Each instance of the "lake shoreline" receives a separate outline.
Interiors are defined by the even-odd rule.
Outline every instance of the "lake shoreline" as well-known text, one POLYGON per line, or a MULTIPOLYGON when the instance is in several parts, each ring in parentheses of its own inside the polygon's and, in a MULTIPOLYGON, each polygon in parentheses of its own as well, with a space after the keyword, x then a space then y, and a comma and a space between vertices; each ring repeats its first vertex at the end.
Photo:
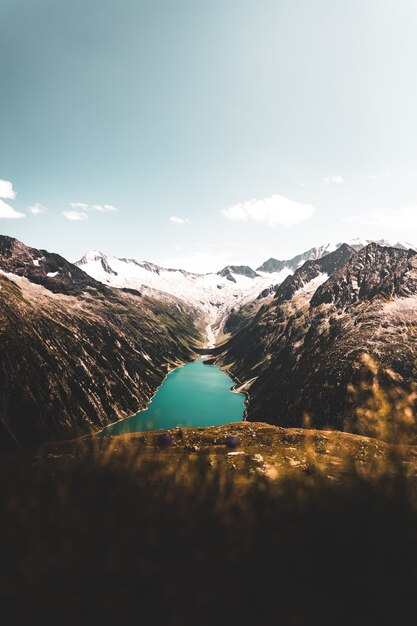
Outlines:
MULTIPOLYGON (((241 383, 237 377, 232 373, 225 368, 220 365, 216 363, 212 363, 204 362, 204 365, 208 367, 216 367, 229 376, 234 383, 234 385, 230 388, 230 392, 236 394, 244 396, 245 400, 244 401, 245 408, 242 421, 250 421, 247 419, 248 415, 248 408, 250 400, 250 395, 248 391, 244 389, 239 390, 239 385, 242 387, 249 382, 245 383, 241 383)), ((211 355, 207 355, 208 358, 211 355)))
POLYGON ((124 419, 108 425, 99 431, 99 436, 109 436, 131 432, 145 432, 149 430, 167 430, 177 427, 204 427, 213 426, 241 421, 246 421, 246 394, 237 392, 235 381, 226 371, 216 365, 213 372, 206 371, 205 357, 201 355, 199 357, 175 367, 170 367, 161 383, 145 407, 134 414, 124 419), (235 396, 242 396, 239 400, 235 396))
MULTIPOLYGON (((145 412, 149 409, 157 394, 169 376, 173 372, 193 363, 201 360, 205 366, 216 367, 230 377, 234 384, 229 389, 230 393, 244 396, 244 410, 241 422, 248 422, 248 408, 250 400, 250 395, 248 391, 243 388, 246 383, 242 383, 236 376, 223 367, 215 363, 211 363, 207 362, 211 355, 198 352, 196 358, 189 361, 185 361, 176 366, 170 366, 163 378, 144 408, 138 410, 134 413, 120 419, 105 426, 96 432, 94 436, 115 436, 110 433, 105 433, 106 430, 122 424, 127 420, 131 420, 140 414, 145 412)), ((213 350, 216 346, 216 336, 212 327, 212 323, 209 323, 205 328, 207 336, 207 341, 202 350, 213 350)), ((166 428, 155 429, 163 432, 166 428)), ((137 431, 140 432, 147 432, 145 431, 137 431)))
MULTIPOLYGON (((249 422, 248 417, 248 409, 251 398, 248 390, 244 388, 244 386, 252 383, 254 379, 252 379, 243 384, 238 378, 238 377, 221 365, 215 362, 204 362, 205 366, 210 366, 219 367, 219 369, 227 374, 235 384, 230 389, 231 393, 239 394, 245 396, 244 405, 245 407, 242 421, 249 422)), ((207 331, 208 333, 208 342, 205 349, 215 350, 216 346, 216 337, 213 332, 211 323, 206 328, 210 328, 211 334, 207 331), (213 337, 213 340, 210 338, 212 333, 213 337)), ((209 360, 212 356, 212 360, 215 361, 217 357, 215 357, 209 353, 201 356, 205 357, 204 361, 209 360)))
POLYGON ((106 429, 121 423, 134 417, 139 413, 146 411, 154 399, 157 393, 167 378, 171 373, 177 369, 181 368, 197 359, 192 359, 194 360, 184 362, 177 366, 170 366, 167 371, 165 375, 144 408, 142 409, 138 409, 136 412, 109 424, 108 424, 94 434, 97 436, 114 436, 112 435, 103 435, 103 433, 106 429))

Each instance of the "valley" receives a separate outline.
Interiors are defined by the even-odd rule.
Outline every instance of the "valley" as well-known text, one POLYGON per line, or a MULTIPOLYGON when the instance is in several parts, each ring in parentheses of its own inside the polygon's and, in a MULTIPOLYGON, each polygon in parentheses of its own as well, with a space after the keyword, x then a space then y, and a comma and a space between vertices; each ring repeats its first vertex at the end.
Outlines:
MULTIPOLYGON (((271 298, 282 283, 294 286, 291 276, 307 263, 311 263, 328 256, 339 249, 343 250, 329 259, 338 258, 347 244, 339 243, 324 245, 312 248, 288 260, 269 259, 260 265, 256 270, 246 265, 229 265, 215 273, 198 274, 179 269, 165 268, 151 262, 109 256, 99 251, 88 251, 75 265, 100 283, 113 287, 137 291, 160 300, 178 299, 199 310, 206 321, 207 347, 211 348, 215 346, 215 338, 225 331, 227 336, 231 321, 235 314, 247 308, 252 314, 271 298)), ((376 244, 406 251, 414 246, 405 242, 397 242, 391 243, 386 240, 379 240, 376 244)), ((349 246, 353 254, 370 244, 369 240, 353 239, 349 246)), ((332 264, 327 270, 329 275, 335 268, 332 264)))
POLYGON ((200 275, 96 255, 93 262, 72 264, 56 254, 32 248, 10 237, 0 237, 0 460, 2 561, 0 575, 3 612, 23 624, 40 614, 52 623, 66 606, 65 624, 77 623, 80 607, 101 624, 131 620, 133 602, 137 614, 151 616, 147 623, 195 624, 197 614, 202 624, 235 623, 237 597, 240 615, 251 616, 253 624, 279 614, 285 624, 323 623, 323 602, 338 624, 406 623, 414 595, 402 601, 416 561, 417 393, 417 252, 411 247, 350 243, 313 249, 289 261, 269 260, 264 270, 232 265, 216 274, 200 275), (376 593, 364 614, 362 589, 369 590, 369 583, 392 600, 389 612, 376 593), (346 589, 354 580, 356 592, 346 605, 346 589), (277 583, 284 600, 276 607, 277 583), (335 545, 341 565, 335 569, 335 545))
POLYGON ((417 1, 408 0, 333 1, 237 0, 0 0, 0 162, 0 626, 414 626, 417 620, 417 72, 417 1))
MULTIPOLYGON (((121 259, 108 258, 100 253, 89 253, 77 265, 86 269, 95 278, 107 282, 146 290, 157 286, 162 289, 169 276, 170 295, 179 295, 201 312, 207 321, 207 352, 211 353, 209 363, 219 365, 234 377, 238 386, 249 395, 247 419, 291 427, 308 423, 318 427, 381 435, 387 424, 378 432, 358 417, 358 408, 366 394, 361 388, 369 376, 389 397, 388 418, 406 430, 405 404, 414 413, 414 387, 417 374, 415 344, 417 321, 410 299, 416 296, 415 264, 417 256, 413 246, 398 241, 391 246, 388 241, 370 242, 355 239, 348 244, 330 245, 312 249, 287 261, 270 259, 255 270, 246 266, 230 266, 214 274, 199 275, 121 259)), ((397 426, 389 426, 390 431, 391 435, 397 426)), ((168 297, 160 293, 156 298, 168 297)))
POLYGON ((248 396, 247 419, 289 427, 310 425, 389 438, 396 429, 391 423, 389 435, 364 424, 357 412, 367 396, 360 388, 370 376, 376 389, 389 396, 390 407, 384 419, 405 424, 407 411, 414 411, 414 385, 417 378, 415 345, 417 318, 413 304, 417 294, 417 253, 400 242, 388 247, 385 242, 353 242, 314 248, 289 260, 270 259, 254 270, 248 266, 228 266, 213 274, 196 274, 176 269, 163 268, 152 263, 112 257, 91 251, 74 265, 58 255, 28 247, 13 238, 0 237, 1 370, 2 380, 0 441, 5 447, 84 435, 143 411, 169 372, 205 353, 208 365, 220 366, 235 382, 236 389, 248 396))

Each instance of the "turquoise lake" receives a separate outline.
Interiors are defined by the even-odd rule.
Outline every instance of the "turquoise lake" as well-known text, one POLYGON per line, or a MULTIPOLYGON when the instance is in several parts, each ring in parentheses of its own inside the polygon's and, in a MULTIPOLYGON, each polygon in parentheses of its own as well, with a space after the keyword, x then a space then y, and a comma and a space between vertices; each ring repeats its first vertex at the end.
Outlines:
POLYGON ((146 409, 129 418, 107 427, 101 433, 105 435, 164 429, 171 429, 178 426, 191 427, 201 427, 225 424, 243 420, 245 405, 245 397, 241 394, 232 393, 230 389, 234 383, 227 373, 214 366, 205 366, 202 360, 198 360, 176 369, 169 374, 146 409))

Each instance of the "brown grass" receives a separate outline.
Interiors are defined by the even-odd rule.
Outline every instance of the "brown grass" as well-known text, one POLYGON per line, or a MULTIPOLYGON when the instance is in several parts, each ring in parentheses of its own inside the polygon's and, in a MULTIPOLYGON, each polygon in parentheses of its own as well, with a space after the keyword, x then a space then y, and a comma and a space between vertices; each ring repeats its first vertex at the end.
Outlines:
POLYGON ((360 625, 407 624, 409 612, 415 610, 414 588, 417 580, 416 450, 409 448, 393 464, 390 445, 350 434, 281 429, 261 424, 238 424, 210 429, 173 431, 172 446, 159 448, 157 433, 55 444, 0 459, 1 546, 0 581, 2 618, 4 624, 110 624, 129 623, 178 626, 238 623, 299 625, 316 624, 360 625), (239 437, 241 445, 232 455, 224 443, 230 434, 239 437))

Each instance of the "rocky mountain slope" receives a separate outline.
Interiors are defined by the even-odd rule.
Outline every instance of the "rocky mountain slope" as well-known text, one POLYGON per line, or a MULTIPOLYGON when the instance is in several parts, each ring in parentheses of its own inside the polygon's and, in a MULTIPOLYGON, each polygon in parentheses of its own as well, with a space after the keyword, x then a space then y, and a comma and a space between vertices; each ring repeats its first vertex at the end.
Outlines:
POLYGON ((379 413, 389 421, 404 420, 415 410, 414 382, 417 378, 417 252, 384 247, 372 243, 356 253, 348 246, 343 246, 318 262, 306 263, 276 289, 274 297, 240 328, 214 360, 228 369, 250 394, 249 420, 263 420, 283 426, 300 426, 308 414, 314 426, 354 430, 359 426, 356 405, 364 406, 369 401, 374 402, 374 415, 379 413), (365 365, 362 356, 365 352, 369 356, 365 365), (380 399, 371 397, 375 391, 380 394, 380 399))
POLYGON ((305 261, 294 273, 287 276, 282 283, 265 289, 256 299, 231 311, 225 323, 225 331, 231 334, 235 333, 247 323, 260 309, 275 299, 276 303, 281 303, 292 298, 297 293, 303 293, 304 299, 309 297, 314 290, 332 274, 335 270, 346 262, 355 252, 348 244, 340 244, 333 252, 314 260, 305 261))
POLYGON ((0 447, 75 436, 95 430, 144 408, 170 368, 194 357, 196 346, 201 345, 202 336, 196 326, 199 321, 198 312, 175 298, 168 303, 141 295, 138 291, 116 290, 102 284, 58 255, 27 247, 13 238, 0 236, 0 447))
MULTIPOLYGON (((280 260, 271 258, 264 262, 257 270, 270 273, 280 271, 284 268, 287 268, 294 272, 306 262, 318 260, 324 256, 329 254, 345 244, 341 243, 334 244, 330 244, 314 247, 301 254, 297 255, 289 260, 280 260)), ((387 240, 378 240, 376 241, 356 238, 349 241, 348 245, 357 252, 371 243, 376 243, 381 246, 398 248, 404 250, 413 249, 417 249, 414 245, 399 241, 395 242, 391 242, 387 240)))
POLYGON ((293 273, 307 261, 316 260, 333 251, 342 244, 328 244, 321 246, 312 248, 307 251, 296 256, 288 260, 279 260, 272 257, 263 263, 257 270, 258 271, 271 273, 279 271, 285 268, 289 268, 293 273))
POLYGON ((58 254, 50 253, 44 250, 39 250, 25 246, 23 243, 14 238, 0 235, 0 270, 4 273, 8 273, 27 278, 32 283, 41 285, 53 293, 59 293, 78 296, 88 289, 94 289, 100 293, 106 293, 106 289, 103 284, 95 280, 77 267, 66 260, 58 254))

